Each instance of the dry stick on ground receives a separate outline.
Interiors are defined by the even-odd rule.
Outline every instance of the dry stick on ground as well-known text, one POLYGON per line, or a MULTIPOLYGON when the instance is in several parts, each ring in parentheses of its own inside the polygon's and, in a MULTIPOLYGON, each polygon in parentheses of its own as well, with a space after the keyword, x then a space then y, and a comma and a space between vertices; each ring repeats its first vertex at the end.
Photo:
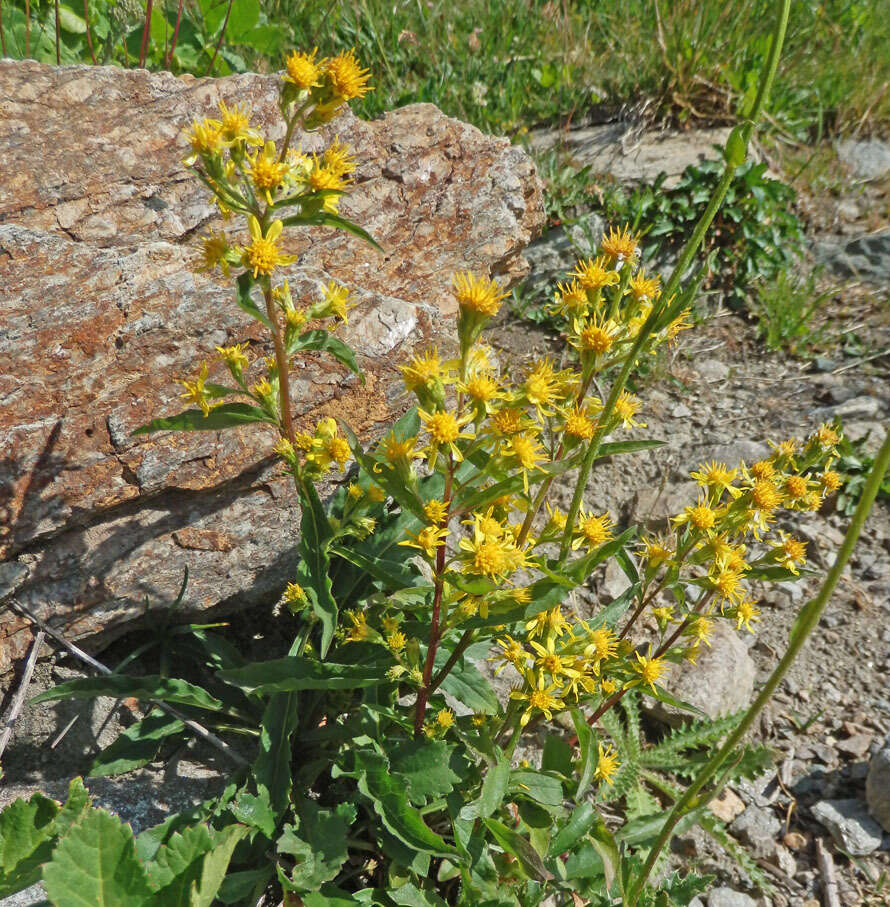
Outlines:
POLYGON ((824 907, 842 907, 839 895, 834 863, 830 853, 825 849, 822 838, 817 838, 815 844, 819 869, 822 877, 823 887, 823 901, 824 907))
MULTIPOLYGON (((171 716, 181 721, 196 734, 228 757, 240 767, 247 767, 249 762, 224 741, 200 724, 165 702, 156 700, 149 700, 157 707, 171 716)), ((27 608, 15 599, 10 599, 10 606, 26 617, 43 632, 66 649, 78 659, 88 664, 100 673, 108 677, 115 672, 89 655, 42 621, 27 608)))
POLYGON ((28 689, 39 652, 46 634, 41 629, 36 636, 27 660, 20 684, 8 715, 5 721, 5 727, 0 738, 0 758, 5 750, 11 737, 13 726, 17 719, 26 699, 28 689))

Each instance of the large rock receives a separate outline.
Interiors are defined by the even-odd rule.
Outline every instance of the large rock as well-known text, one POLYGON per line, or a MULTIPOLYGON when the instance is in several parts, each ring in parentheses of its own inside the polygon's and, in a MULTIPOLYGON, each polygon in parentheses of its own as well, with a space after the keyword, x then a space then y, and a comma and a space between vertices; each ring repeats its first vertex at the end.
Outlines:
POLYGON ((866 784, 866 797, 869 810, 871 814, 880 824, 886 832, 890 833, 890 734, 881 746, 872 756, 870 760, 866 784))
MULTIPOLYGON (((255 120, 274 138, 281 138, 276 77, 255 75, 202 79, 98 67, 56 67, 7 61, 0 63, 0 142, 4 155, 0 195, 0 553, 0 597, 8 590, 70 637, 112 637, 144 612, 146 596, 154 608, 174 596, 186 564, 191 572, 186 611, 240 608, 277 593, 294 569, 297 502, 268 455, 273 437, 261 428, 132 439, 130 432, 149 418, 181 409, 175 378, 190 374, 216 345, 261 338, 252 321, 233 304, 230 284, 191 272, 196 234, 219 224, 204 188, 180 164, 186 150, 183 132, 193 117, 213 114, 218 100, 250 102, 255 120)), ((293 384, 295 412, 306 425, 329 413, 345 417, 366 437, 378 432, 409 403, 401 394, 395 363, 417 344, 448 343, 455 304, 447 289, 455 270, 490 271, 510 283, 526 272, 520 252, 543 224, 540 184, 525 152, 442 114, 432 105, 413 105, 366 123, 347 113, 320 133, 297 138, 306 152, 322 148, 336 135, 351 146, 360 165, 342 213, 369 229, 387 251, 383 256, 349 235, 318 227, 287 241, 300 260, 289 271, 291 286, 308 297, 330 276, 350 285, 360 303, 341 336, 356 347, 368 380, 362 385, 329 358, 311 355, 299 362, 293 384)), ((0 619, 0 676, 28 648, 29 624, 7 610, 0 619)))

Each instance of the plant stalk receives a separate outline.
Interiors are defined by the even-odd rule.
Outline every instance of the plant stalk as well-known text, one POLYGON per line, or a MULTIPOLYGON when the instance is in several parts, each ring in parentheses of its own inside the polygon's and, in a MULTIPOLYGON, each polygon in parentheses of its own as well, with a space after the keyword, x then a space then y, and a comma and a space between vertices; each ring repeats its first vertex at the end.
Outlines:
POLYGON ((848 561, 875 500, 884 475, 890 467, 890 423, 888 423, 886 437, 874 463, 838 554, 817 595, 802 608, 790 633, 788 647, 779 663, 736 729, 731 732, 718 752, 712 757, 673 808, 652 848, 639 876, 635 881, 626 899, 627 907, 635 907, 648 877, 661 851, 668 841, 674 828, 683 816, 698 804, 698 794, 715 775, 756 719, 785 676, 818 623, 848 561))

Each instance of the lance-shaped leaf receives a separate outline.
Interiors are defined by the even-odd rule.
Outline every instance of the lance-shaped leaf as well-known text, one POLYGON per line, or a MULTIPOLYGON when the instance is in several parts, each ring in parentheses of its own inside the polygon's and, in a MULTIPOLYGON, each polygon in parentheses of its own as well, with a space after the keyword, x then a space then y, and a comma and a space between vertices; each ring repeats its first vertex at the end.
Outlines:
POLYGON ((122 675, 106 675, 108 676, 80 678, 60 684, 34 697, 31 701, 35 703, 65 699, 92 699, 98 696, 107 696, 115 698, 134 698, 141 701, 163 701, 213 711, 224 711, 223 703, 201 687, 176 678, 167 678, 156 675, 133 677, 122 675))
POLYGON ((385 673, 387 665, 382 662, 346 665, 319 661, 299 656, 290 656, 280 659, 253 663, 242 667, 219 672, 218 676, 227 683, 240 688, 246 692, 267 695, 273 693, 306 690, 350 689, 372 686, 386 682, 385 673))
POLYGON ((271 330, 272 326, 267 316, 258 307, 251 297, 251 291, 255 282, 249 271, 244 271, 237 279, 236 301, 240 308, 271 330))
POLYGON ((107 776, 129 772, 141 767, 156 758, 162 743, 169 739, 184 739, 186 736, 183 722, 155 708, 149 715, 125 729, 112 744, 104 749, 94 761, 89 773, 90 777, 107 776))
POLYGON ((497 842, 504 850, 517 858, 521 867, 529 878, 539 881, 548 881, 554 878, 553 874, 546 868, 540 856, 529 841, 517 832, 495 819, 487 818, 483 820, 497 842))
POLYGON ((383 249, 365 229, 339 215, 322 211, 309 215, 294 215, 283 219, 282 223, 285 227, 299 225, 317 225, 331 227, 345 231, 364 241, 382 253, 383 249))
POLYGON ((133 436, 145 435, 161 431, 217 431, 236 426, 254 423, 275 423, 271 416, 258 407, 242 402, 225 404, 212 408, 206 416, 201 409, 190 409, 173 416, 158 418, 132 431, 133 436))
POLYGON ((509 760, 504 757, 503 753, 498 752, 498 762, 493 766, 489 767, 482 784, 481 792, 479 798, 465 805, 459 813, 461 819, 468 820, 478 818, 485 818, 493 814, 501 805, 506 794, 510 777, 511 769, 509 760))
POLYGON ((319 651, 321 658, 326 657, 337 626, 338 608, 332 593, 332 586, 329 574, 330 560, 327 547, 333 532, 314 486, 310 481, 301 487, 302 512, 300 548, 301 559, 297 577, 308 590, 313 609, 321 624, 322 633, 319 651))
POLYGON ((288 356, 303 351, 323 351, 328 353, 360 377, 364 384, 364 378, 353 351, 347 344, 333 336, 330 332, 322 329, 317 329, 305 332, 294 338, 287 346, 288 356))

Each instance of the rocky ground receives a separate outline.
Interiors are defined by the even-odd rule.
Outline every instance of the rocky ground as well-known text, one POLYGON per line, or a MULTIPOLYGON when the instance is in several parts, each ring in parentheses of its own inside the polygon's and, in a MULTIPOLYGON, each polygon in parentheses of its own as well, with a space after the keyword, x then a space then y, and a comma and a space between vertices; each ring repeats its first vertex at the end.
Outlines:
MULTIPOLYGON (((716 887, 701 901, 711 907, 890 904, 890 837, 866 810, 866 782, 871 761, 870 806, 890 827, 890 505, 877 506, 822 623, 761 720, 754 735, 774 748, 777 767, 754 783, 734 786, 714 808, 761 868, 762 878, 752 878, 701 833, 690 832, 675 841, 675 858, 717 875, 716 887)), ((618 522, 654 525, 690 502, 688 472, 705 459, 752 462, 768 450, 766 441, 805 435, 822 422, 840 416, 849 436, 873 453, 890 418, 890 311, 890 234, 876 232, 872 216, 881 188, 856 176, 851 191, 826 201, 814 240, 815 255, 831 266, 840 286, 826 316, 837 337, 853 325, 862 341, 854 347, 837 341, 806 361, 765 351, 753 325, 710 300, 701 312, 702 321, 635 389, 644 402, 645 436, 665 440, 661 449, 608 462, 594 474, 587 493, 589 505, 610 510, 618 522)), ((789 517, 783 527, 807 539, 814 576, 760 590, 763 619, 755 636, 730 634, 681 695, 713 713, 743 706, 775 666, 797 612, 817 586, 841 538, 849 517, 829 504, 822 513, 789 517)), ((60 795, 65 779, 85 770, 96 747, 108 742, 126 719, 127 704, 101 702, 27 708, 7 755, 0 804, 36 786, 60 795)), ((124 780, 92 782, 99 799, 142 827, 158 820, 157 792, 169 791, 170 807, 200 799, 227 768, 197 745, 124 780), (212 770, 198 767, 209 756, 212 770)), ((505 314, 490 335, 507 367, 515 369, 546 351, 559 356, 558 336, 505 314)), ((234 617, 233 629, 259 657, 275 632, 266 610, 234 617)), ((32 693, 69 677, 79 666, 60 655, 38 665, 32 693)), ((555 268, 569 263, 570 249, 556 234, 537 246, 555 268)), ((621 577, 610 572, 593 578, 588 597, 608 598, 621 592, 621 577)), ((135 644, 128 639, 102 657, 112 663, 135 644)))

